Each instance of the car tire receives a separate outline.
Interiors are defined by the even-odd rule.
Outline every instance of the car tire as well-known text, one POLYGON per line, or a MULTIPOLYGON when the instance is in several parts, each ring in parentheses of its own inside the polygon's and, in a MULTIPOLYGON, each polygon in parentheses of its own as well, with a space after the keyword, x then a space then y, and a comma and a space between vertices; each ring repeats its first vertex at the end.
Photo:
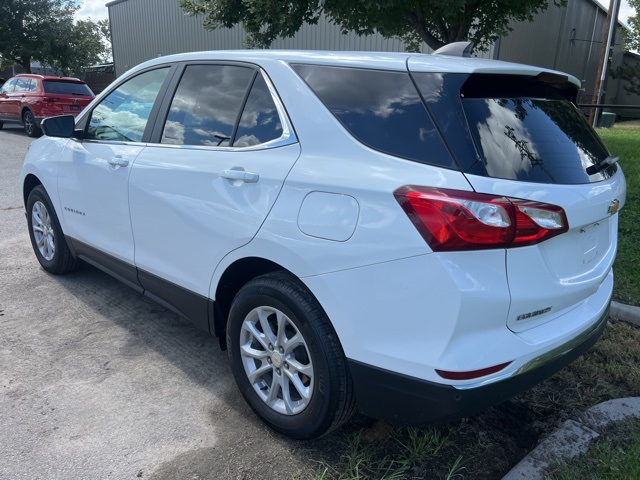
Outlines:
POLYGON ((30 110, 25 110, 22 116, 23 127, 26 134, 30 137, 38 137, 42 135, 42 132, 40 128, 37 124, 37 122, 33 114, 30 110))
POLYGON ((27 202, 27 217, 29 233, 34 252, 43 269, 53 274, 64 274, 76 269, 79 265, 80 261, 73 256, 67 244, 52 203, 46 191, 42 185, 38 185, 31 190, 27 202))
POLYGON ((332 431, 349 419, 356 407, 353 386, 344 355, 336 333, 323 309, 308 289, 296 278, 283 271, 258 277, 242 287, 232 303, 227 326, 227 347, 232 371, 239 389, 253 411, 269 426, 276 431, 292 438, 303 439, 317 438, 332 431))

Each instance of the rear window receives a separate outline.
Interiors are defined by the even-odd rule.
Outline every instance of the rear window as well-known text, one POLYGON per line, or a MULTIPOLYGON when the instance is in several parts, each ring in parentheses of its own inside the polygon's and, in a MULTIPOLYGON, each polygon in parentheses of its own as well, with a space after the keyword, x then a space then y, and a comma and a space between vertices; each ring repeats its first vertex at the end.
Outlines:
POLYGON ((589 166, 597 164, 607 157, 608 153, 584 118, 582 113, 568 100, 559 99, 509 98, 479 98, 475 99, 463 99, 462 103, 473 138, 485 164, 489 176, 493 177, 540 183, 579 184, 600 181, 611 176, 616 171, 614 166, 593 175, 587 175, 586 170, 589 166))
POLYGON ((369 147, 388 154, 421 162, 453 169, 459 168, 447 150, 416 89, 407 72, 384 71, 356 68, 335 67, 312 65, 292 65, 296 71, 331 112, 355 138, 369 147))
POLYGON ((44 80, 43 82, 44 92, 51 94, 64 94, 69 95, 92 96, 93 94, 86 84, 82 83, 71 82, 52 80, 44 80))
POLYGON ((577 92, 576 87, 568 82, 567 77, 554 74, 542 74, 536 77, 516 75, 478 74, 447 74, 415 73, 416 83, 445 138, 465 172, 485 176, 537 183, 582 184, 601 181, 612 176, 618 170, 615 164, 591 175, 587 174, 586 169, 608 158, 608 151, 573 102, 577 92))

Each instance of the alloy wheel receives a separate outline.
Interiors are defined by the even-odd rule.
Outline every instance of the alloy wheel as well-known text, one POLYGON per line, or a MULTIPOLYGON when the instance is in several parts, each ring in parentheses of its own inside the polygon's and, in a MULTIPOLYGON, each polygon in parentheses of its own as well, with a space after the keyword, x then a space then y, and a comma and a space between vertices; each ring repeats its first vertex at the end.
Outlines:
POLYGON ((250 311, 243 321, 240 338, 240 352, 245 372, 253 388, 260 398, 273 410, 284 415, 296 415, 307 407, 312 397, 314 386, 314 370, 308 347, 302 335, 288 316, 276 308, 265 306, 261 306, 250 311))
POLYGON ((50 261, 54 258, 55 252, 55 235, 52 223, 51 217, 45 205, 41 201, 36 201, 33 205, 31 214, 32 216, 32 228, 37 248, 40 253, 45 260, 50 261))

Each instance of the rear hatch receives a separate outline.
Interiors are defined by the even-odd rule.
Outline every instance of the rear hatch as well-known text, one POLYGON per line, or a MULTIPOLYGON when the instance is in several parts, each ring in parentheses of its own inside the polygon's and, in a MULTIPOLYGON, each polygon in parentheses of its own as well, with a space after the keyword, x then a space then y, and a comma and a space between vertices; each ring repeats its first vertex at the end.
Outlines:
POLYGON ((552 320, 578 306, 597 291, 611 270, 617 247, 617 212, 625 203, 626 185, 621 169, 573 102, 577 92, 577 80, 551 72, 535 71, 526 66, 520 73, 512 67, 510 73, 454 73, 440 74, 411 72, 462 171, 476 192, 555 205, 564 210, 568 224, 566 232, 536 244, 506 249, 506 265, 511 301, 507 324, 512 331, 519 332, 552 320))
POLYGON ((46 98, 47 106, 52 115, 71 114, 76 115, 93 100, 94 94, 85 83, 77 80, 68 79, 54 79, 52 80, 43 80, 44 94, 46 98))

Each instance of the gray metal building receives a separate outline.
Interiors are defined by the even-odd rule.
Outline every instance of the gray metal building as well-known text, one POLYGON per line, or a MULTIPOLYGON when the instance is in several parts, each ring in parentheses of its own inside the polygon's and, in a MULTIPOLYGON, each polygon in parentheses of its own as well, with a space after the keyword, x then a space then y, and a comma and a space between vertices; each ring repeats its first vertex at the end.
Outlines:
MULTIPOLYGON (((488 52, 483 52, 480 56, 556 69, 570 73, 584 82, 584 100, 590 101, 593 91, 607 11, 594 0, 569 0, 565 7, 551 5, 547 11, 537 15, 533 22, 516 22, 512 24, 514 31, 496 42, 488 52)), ((113 53, 116 75, 120 75, 130 68, 145 60, 159 56, 190 51, 245 48, 246 36, 241 26, 207 32, 202 26, 203 18, 185 15, 177 0, 116 0, 107 4, 111 26, 113 53)), ((379 34, 360 36, 353 34, 342 34, 339 27, 322 18, 317 25, 305 25, 293 38, 277 39, 271 48, 376 51, 404 51, 405 43, 396 39, 385 39, 379 34)), ((640 104, 640 97, 625 92, 621 81, 608 79, 606 103, 640 104)), ((613 68, 621 64, 625 57, 618 39, 614 49, 613 68)), ((424 44, 423 53, 429 53, 430 49, 424 44)))

